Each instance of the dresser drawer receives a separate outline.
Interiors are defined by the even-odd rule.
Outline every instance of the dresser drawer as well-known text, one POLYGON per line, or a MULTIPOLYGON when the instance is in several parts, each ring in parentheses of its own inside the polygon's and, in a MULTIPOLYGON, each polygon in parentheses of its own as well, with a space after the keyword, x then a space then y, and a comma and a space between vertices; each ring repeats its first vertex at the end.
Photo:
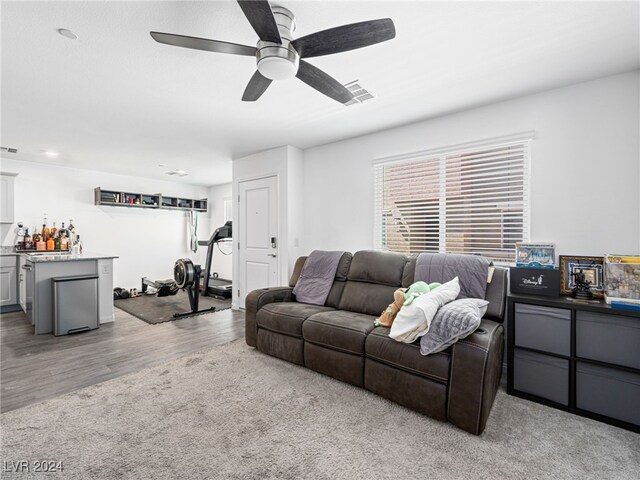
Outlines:
POLYGON ((515 345, 563 355, 570 356, 571 311, 566 309, 516 303, 515 308, 514 326, 515 332, 515 345))
POLYGON ((640 369, 640 318, 604 314, 582 311, 577 311, 576 316, 576 356, 583 358, 597 360, 609 363, 640 369))
POLYGON ((566 406, 569 402, 569 361, 559 358, 532 352, 514 349, 514 389, 550 400, 566 406))
POLYGON ((578 362, 576 366, 576 407, 580 409, 628 422, 640 426, 640 375, 633 373, 614 369, 606 367, 578 362))

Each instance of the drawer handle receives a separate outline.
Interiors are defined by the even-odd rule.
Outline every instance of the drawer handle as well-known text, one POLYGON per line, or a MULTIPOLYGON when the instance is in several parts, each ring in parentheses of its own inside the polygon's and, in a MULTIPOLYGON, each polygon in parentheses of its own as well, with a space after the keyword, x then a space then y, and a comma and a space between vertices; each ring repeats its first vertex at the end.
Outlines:
POLYGON ((32 271, 33 269, 33 267, 28 265, 24 265, 23 264, 22 269, 29 271, 32 271))

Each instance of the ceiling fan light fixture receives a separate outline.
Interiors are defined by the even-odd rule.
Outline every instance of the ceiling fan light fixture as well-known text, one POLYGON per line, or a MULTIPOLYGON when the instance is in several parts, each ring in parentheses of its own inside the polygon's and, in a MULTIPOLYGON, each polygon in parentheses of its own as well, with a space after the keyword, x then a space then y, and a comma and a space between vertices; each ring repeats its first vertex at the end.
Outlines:
POLYGON ((272 80, 284 80, 292 78, 295 76, 298 70, 298 58, 294 61, 287 58, 279 57, 266 57, 259 60, 257 64, 258 71, 265 77, 272 80))

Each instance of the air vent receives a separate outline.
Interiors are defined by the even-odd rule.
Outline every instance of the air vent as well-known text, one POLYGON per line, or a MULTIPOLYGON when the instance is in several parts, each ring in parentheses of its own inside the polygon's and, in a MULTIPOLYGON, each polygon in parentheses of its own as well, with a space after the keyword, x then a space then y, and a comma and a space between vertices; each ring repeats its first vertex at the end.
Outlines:
POLYGON ((348 106, 363 103, 375 97, 372 94, 359 84, 359 80, 356 80, 343 85, 354 95, 354 99, 344 105, 348 106))
POLYGON ((5 147, 0 147, 0 151, 3 153, 10 153, 14 154, 18 152, 17 148, 5 147))
POLYGON ((183 177, 188 175, 189 174, 185 171, 180 169, 176 169, 165 173, 168 175, 173 176, 178 176, 183 177))

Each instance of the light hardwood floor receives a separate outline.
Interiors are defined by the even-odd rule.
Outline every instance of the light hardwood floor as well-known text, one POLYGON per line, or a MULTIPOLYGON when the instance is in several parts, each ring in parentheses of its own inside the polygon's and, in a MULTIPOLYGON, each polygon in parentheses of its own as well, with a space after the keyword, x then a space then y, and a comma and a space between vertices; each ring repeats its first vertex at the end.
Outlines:
POLYGON ((244 313, 230 310, 186 318, 155 325, 148 324, 115 307, 115 322, 102 325, 94 331, 59 337, 51 335, 33 335, 33 329, 22 312, 0 314, 0 412, 6 412, 133 372, 244 337, 244 313))

